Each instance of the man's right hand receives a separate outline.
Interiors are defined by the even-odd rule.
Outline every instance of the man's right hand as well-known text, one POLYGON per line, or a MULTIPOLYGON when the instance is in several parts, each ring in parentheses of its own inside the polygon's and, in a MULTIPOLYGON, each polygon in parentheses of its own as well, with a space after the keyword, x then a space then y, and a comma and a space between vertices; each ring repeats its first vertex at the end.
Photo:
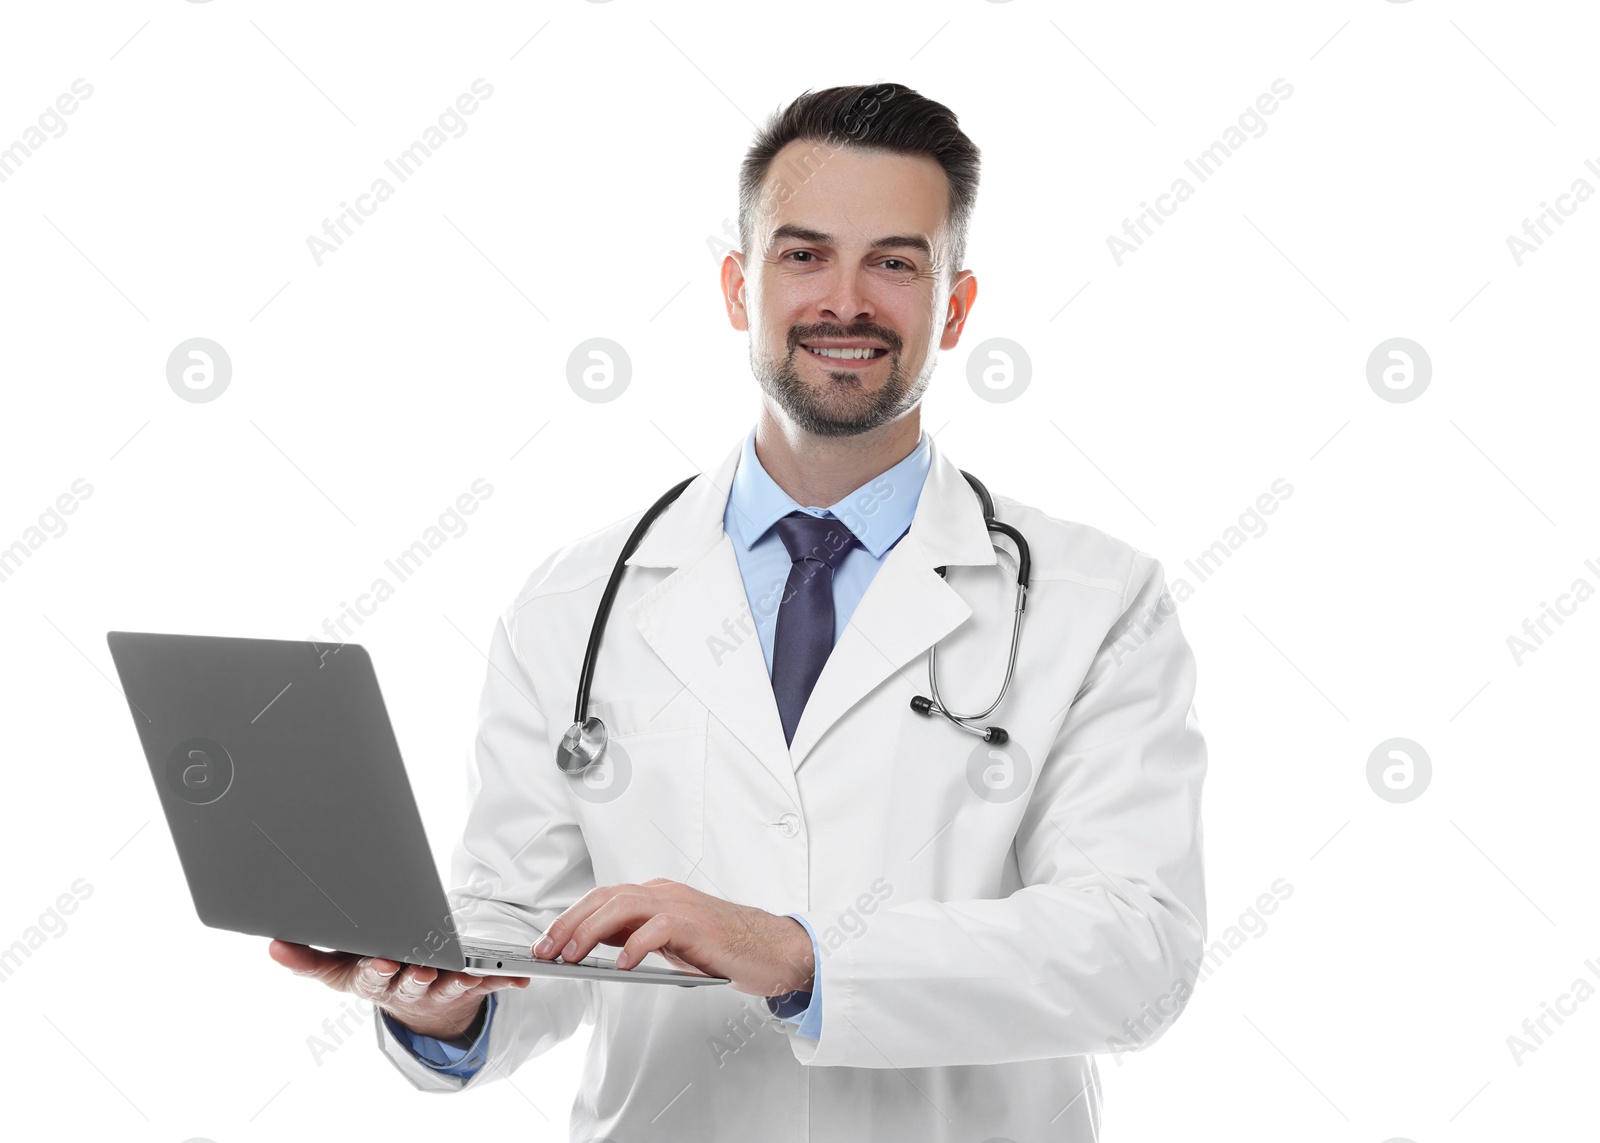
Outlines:
POLYGON ((300 975, 314 976, 333 989, 354 994, 373 1002, 413 1032, 443 1041, 460 1040, 473 1025, 488 993, 506 987, 524 988, 529 982, 527 977, 481 976, 341 952, 326 952, 292 942, 272 940, 268 952, 274 960, 300 975))

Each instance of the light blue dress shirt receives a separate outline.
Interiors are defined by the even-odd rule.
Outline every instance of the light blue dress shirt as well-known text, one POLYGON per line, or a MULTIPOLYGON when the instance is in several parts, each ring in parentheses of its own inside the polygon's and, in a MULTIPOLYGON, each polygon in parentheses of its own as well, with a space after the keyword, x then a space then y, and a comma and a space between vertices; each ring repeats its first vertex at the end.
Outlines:
MULTIPOLYGON (((770 677, 777 616, 792 562, 773 523, 791 512, 802 511, 818 517, 839 519, 859 540, 834 570, 835 644, 886 555, 908 530, 931 462, 930 441, 924 430, 910 455, 828 508, 798 505, 767 473, 756 456, 754 427, 746 436, 722 522, 730 537, 770 677)), ((468 1078, 484 1065, 488 1031, 495 1011, 492 993, 483 1027, 473 1044, 465 1049, 414 1033, 383 1015, 395 1037, 424 1063, 446 1074, 468 1078)), ((772 1014, 798 1025, 798 1035, 819 1040, 822 1016, 821 961, 817 935, 803 916, 790 912, 811 937, 816 974, 812 989, 766 998, 772 1014)))
POLYGON ((386 1012, 380 1009, 381 1017, 393 1035, 420 1061, 437 1070, 449 1075, 470 1079, 486 1062, 488 1032, 496 1007, 496 996, 491 991, 486 998, 487 1009, 482 1027, 478 1036, 470 1046, 463 1048, 414 1032, 396 1021, 386 1012))

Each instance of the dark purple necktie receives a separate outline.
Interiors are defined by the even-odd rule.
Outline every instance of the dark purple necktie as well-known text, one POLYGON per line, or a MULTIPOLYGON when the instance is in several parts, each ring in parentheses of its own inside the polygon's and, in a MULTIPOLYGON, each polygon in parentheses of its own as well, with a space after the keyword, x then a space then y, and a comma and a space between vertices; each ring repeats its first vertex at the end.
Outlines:
POLYGON ((809 696, 832 649, 834 640, 833 572, 848 551, 860 542, 838 518, 822 518, 796 511, 776 521, 775 527, 793 562, 778 611, 774 639, 772 682, 787 744, 791 741, 809 696))

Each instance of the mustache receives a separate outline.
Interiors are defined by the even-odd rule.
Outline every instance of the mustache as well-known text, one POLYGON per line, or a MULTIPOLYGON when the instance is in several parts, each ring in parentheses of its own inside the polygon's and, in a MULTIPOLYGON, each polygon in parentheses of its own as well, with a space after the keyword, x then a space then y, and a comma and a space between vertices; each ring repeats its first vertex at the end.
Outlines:
POLYGON ((791 352, 797 350, 802 342, 816 339, 863 340, 882 343, 893 353, 898 353, 903 347, 903 340, 891 330, 875 326, 859 326, 848 330, 835 326, 792 327, 788 340, 788 347, 791 352))

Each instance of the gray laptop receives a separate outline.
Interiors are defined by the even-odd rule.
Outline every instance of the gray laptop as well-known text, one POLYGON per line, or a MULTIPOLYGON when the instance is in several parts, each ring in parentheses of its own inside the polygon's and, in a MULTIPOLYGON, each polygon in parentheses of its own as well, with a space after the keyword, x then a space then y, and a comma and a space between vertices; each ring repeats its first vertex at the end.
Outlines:
POLYGON ((446 899, 368 653, 359 644, 111 631, 106 637, 200 920, 208 926, 353 953, 481 975, 556 976, 688 986, 729 983, 726 978, 666 967, 616 968, 613 960, 591 955, 574 964, 535 959, 528 945, 461 941, 446 899))

